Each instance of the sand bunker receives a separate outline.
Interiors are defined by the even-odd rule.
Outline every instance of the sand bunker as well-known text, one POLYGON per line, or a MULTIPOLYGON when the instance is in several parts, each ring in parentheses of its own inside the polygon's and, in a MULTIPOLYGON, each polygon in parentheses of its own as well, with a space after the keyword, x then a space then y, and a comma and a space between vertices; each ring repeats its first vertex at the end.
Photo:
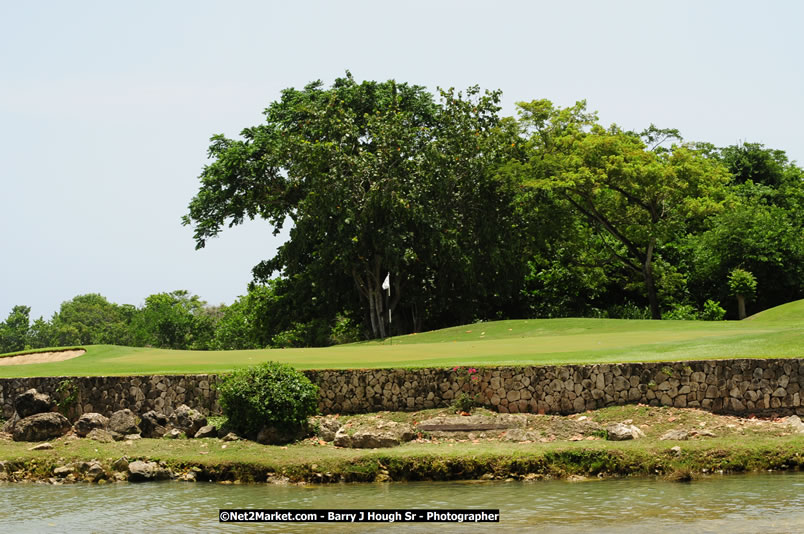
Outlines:
POLYGON ((9 365, 17 365, 63 361, 77 357, 87 352, 81 348, 77 350, 70 350, 34 353, 0 358, 0 366, 9 365))

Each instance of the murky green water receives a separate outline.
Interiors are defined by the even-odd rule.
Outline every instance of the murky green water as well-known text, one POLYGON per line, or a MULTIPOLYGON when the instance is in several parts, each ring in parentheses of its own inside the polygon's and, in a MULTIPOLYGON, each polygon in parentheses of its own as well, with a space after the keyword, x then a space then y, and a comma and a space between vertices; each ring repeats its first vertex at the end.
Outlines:
POLYGON ((804 532, 804 473, 713 477, 687 484, 652 480, 611 480, 570 483, 561 481, 526 483, 515 482, 354 484, 315 486, 235 485, 168 482, 164 483, 54 486, 35 484, 0 484, 0 531, 9 533, 60 532, 372 532, 451 532, 613 532, 656 533, 701 532, 804 532), (222 524, 217 521, 219 508, 273 509, 382 508, 500 508, 502 521, 497 524, 386 524, 222 524))

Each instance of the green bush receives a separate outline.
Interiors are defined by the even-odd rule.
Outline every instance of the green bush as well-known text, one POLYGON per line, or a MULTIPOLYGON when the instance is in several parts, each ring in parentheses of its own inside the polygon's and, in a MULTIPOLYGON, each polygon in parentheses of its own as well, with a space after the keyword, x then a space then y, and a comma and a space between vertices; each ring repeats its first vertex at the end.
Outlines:
POLYGON ((236 370, 230 374, 224 376, 217 386, 219 393, 219 401, 231 427, 235 432, 252 436, 256 434, 265 426, 298 427, 304 424, 308 416, 317 414, 318 396, 318 387, 305 376, 288 365, 275 362, 266 362, 255 366, 236 370))
POLYGON ((363 339, 359 325, 347 317, 341 314, 338 314, 335 319, 335 323, 331 329, 329 339, 332 344, 337 344, 354 343, 363 339))
POLYGON ((330 327, 325 319, 315 319, 304 323, 294 322, 291 328, 283 331, 273 336, 271 340, 271 346, 274 348, 296 348, 322 346, 327 346, 329 342, 330 327))
POLYGON ((700 313, 700 319, 707 321, 722 321, 726 315, 726 310, 720 306, 718 302, 709 299, 703 304, 703 309, 700 313))
POLYGON ((696 320, 698 317, 697 312, 692 305, 681 304, 675 306, 669 311, 663 314, 661 318, 668 320, 696 320))

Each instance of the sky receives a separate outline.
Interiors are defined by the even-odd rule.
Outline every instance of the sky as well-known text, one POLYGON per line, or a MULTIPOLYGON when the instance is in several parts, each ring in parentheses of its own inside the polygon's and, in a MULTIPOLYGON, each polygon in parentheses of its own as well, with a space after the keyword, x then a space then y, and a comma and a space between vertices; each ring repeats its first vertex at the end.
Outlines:
POLYGON ((207 162, 208 139, 218 132, 235 138, 243 128, 262 123, 262 111, 288 87, 300 88, 318 78, 328 84, 349 69, 358 80, 395 80, 429 87, 502 89, 504 115, 516 114, 515 102, 546 98, 564 107, 584 98, 604 123, 640 131, 651 124, 680 130, 686 141, 708 141, 721 146, 753 141, 786 151, 790 158, 804 163, 804 70, 802 66, 804 3, 796 1, 478 1, 188 1, 86 2, 0 0, 0 322, 16 304, 31 306, 31 318, 50 317, 63 302, 83 293, 100 293, 112 302, 140 305, 149 294, 185 288, 211 304, 230 303, 246 291, 253 265, 272 256, 287 234, 274 235, 267 222, 255 221, 227 230, 196 252, 191 230, 179 222, 199 187, 198 177, 207 162))

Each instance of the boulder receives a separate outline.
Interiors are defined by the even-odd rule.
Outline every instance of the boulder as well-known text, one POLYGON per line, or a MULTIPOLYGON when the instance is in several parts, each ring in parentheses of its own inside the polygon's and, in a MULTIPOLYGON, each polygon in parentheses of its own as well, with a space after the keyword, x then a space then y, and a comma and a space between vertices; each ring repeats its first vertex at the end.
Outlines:
POLYGON ((527 441, 537 441, 543 437, 541 432, 537 431, 518 428, 510 429, 506 431, 501 435, 500 439, 504 441, 520 442, 527 441))
POLYGON ((64 416, 58 413, 52 412, 46 412, 29 416, 19 420, 14 427, 13 436, 13 441, 45 441, 63 436, 70 430, 72 426, 64 416))
POLYGON ((307 429, 303 426, 276 426, 272 425, 263 427, 257 435, 256 440, 259 444, 276 445, 290 443, 304 438, 307 434, 307 429))
POLYGON ((127 471, 129 467, 129 462, 126 457, 122 457, 112 462, 112 468, 116 471, 127 471))
POLYGON ((801 420, 799 416, 793 415, 784 419, 785 423, 792 428, 795 432, 800 433, 804 433, 804 424, 801 420))
POLYGON ((659 439, 662 440, 685 440, 689 439, 689 432, 682 430, 678 429, 676 430, 671 430, 662 435, 659 439))
POLYGON ((384 448, 397 446, 401 443, 415 439, 416 435, 411 426, 405 423, 389 422, 381 422, 374 426, 361 426, 350 435, 345 426, 336 433, 334 444, 340 447, 363 448, 384 448))
POLYGON ((229 432, 224 436, 221 439, 228 442, 231 441, 237 441, 241 439, 237 434, 233 432, 229 432))
POLYGON ((54 448, 52 444, 48 442, 44 442, 36 445, 28 449, 30 451, 47 450, 51 450, 54 448))
POLYGON ((40 394, 37 390, 32 388, 16 397, 14 404, 15 410, 21 419, 37 414, 51 411, 52 404, 50 396, 46 394, 40 394))
POLYGON ((90 413, 85 413, 77 420, 73 426, 76 435, 84 437, 95 429, 100 429, 105 430, 109 424, 109 418, 106 417, 99 413, 89 412, 90 413))
POLYGON ((53 470, 53 474, 57 477, 63 478, 73 473, 74 469, 72 465, 66 465, 68 466, 57 467, 53 470))
POLYGON ((90 431, 86 436, 86 438, 90 439, 104 443, 110 443, 115 441, 115 435, 120 435, 114 432, 114 434, 107 430, 97 428, 90 431))
POLYGON ((163 438, 172 439, 176 439, 181 438, 183 434, 181 430, 177 429, 174 428, 166 432, 163 436, 163 438))
POLYGON ((142 437, 149 438, 160 438, 167 432, 168 420, 167 416, 152 410, 142 414, 139 425, 142 437))
POLYGON ((133 482, 141 482, 155 480, 165 480, 171 478, 172 474, 168 469, 162 467, 155 462, 138 461, 130 462, 128 466, 129 476, 129 480, 133 482))
POLYGON ((346 428, 342 427, 336 433, 334 439, 334 445, 338 447, 351 448, 352 444, 351 435, 347 432, 346 428))
POLYGON ((109 420, 108 427, 111 432, 115 432, 123 435, 140 433, 135 415, 129 409, 117 410, 112 414, 109 420))
POLYGON ((107 477, 107 475, 101 464, 97 461, 92 461, 86 469, 85 474, 85 479, 89 481, 96 482, 107 477))
POLYGON ((21 420, 19 416, 15 411, 11 417, 4 424, 0 430, 0 432, 11 434, 17 421, 21 420))
POLYGON ((607 434, 607 439, 611 441, 619 441, 635 439, 646 436, 638 427, 632 425, 628 425, 621 423, 617 423, 606 428, 607 434))
POLYGON ((199 429, 196 433, 194 437, 197 438, 215 438, 218 436, 218 432, 216 428, 212 425, 205 425, 199 429))
POLYGON ((202 426, 207 425, 207 418, 197 411, 191 408, 186 405, 182 404, 170 415, 169 422, 172 427, 178 429, 183 432, 188 436, 194 436, 202 426))
POLYGON ((335 417, 323 417, 314 421, 313 425, 317 427, 316 435, 321 439, 325 441, 333 441, 336 434, 342 425, 335 417))

